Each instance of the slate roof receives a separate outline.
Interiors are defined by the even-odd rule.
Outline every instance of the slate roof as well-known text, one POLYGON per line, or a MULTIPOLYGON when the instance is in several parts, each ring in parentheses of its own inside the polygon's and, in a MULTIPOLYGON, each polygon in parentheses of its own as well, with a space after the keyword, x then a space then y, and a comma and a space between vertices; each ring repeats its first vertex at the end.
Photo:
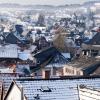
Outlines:
POLYGON ((100 75, 100 65, 95 71, 93 74, 94 75, 100 75))
POLYGON ((40 66, 46 62, 45 66, 49 64, 59 64, 57 63, 62 64, 66 64, 68 62, 64 56, 54 47, 49 47, 51 48, 48 48, 39 52, 40 53, 35 54, 34 56, 36 59, 38 63, 37 65, 40 69, 40 66))
MULTIPOLYGON (((100 62, 93 64, 83 69, 82 69, 85 75, 89 75, 94 73, 100 66, 100 62)), ((98 72, 98 74, 99 74, 99 73, 98 72)))
MULTIPOLYGON (((97 74, 95 72, 100 66, 100 61, 96 60, 97 59, 90 57, 92 58, 86 58, 88 59, 80 57, 79 59, 75 60, 74 60, 71 62, 67 64, 67 66, 71 66, 75 68, 77 68, 83 71, 84 75, 90 75, 94 73, 97 74)), ((99 75, 99 74, 98 73, 98 75, 99 75)))
POLYGON ((18 58, 18 51, 16 47, 11 47, 8 45, 9 46, 4 46, 0 47, 0 58, 18 58))
POLYGON ((29 43, 29 41, 25 39, 26 38, 19 36, 21 35, 16 32, 13 32, 9 33, 5 38, 5 42, 7 43, 16 44, 20 43, 18 44, 22 43, 21 44, 29 43))
POLYGON ((86 43, 86 44, 93 45, 100 45, 100 32, 99 32, 95 35, 94 36, 94 37, 87 42, 86 43))
POLYGON ((37 100, 79 100, 78 94, 77 85, 81 85, 83 84, 88 87, 91 88, 100 89, 100 76, 97 77, 69 77, 54 79, 48 79, 50 80, 46 79, 47 80, 43 79, 39 79, 41 80, 37 79, 38 80, 24 78, 25 79, 19 79, 15 80, 15 83, 20 87, 22 84, 24 94, 28 100, 36 100, 38 99, 34 99, 38 96, 40 99, 37 100))
POLYGON ((22 41, 16 37, 13 33, 10 33, 6 36, 5 41, 6 43, 17 44, 17 43, 21 43, 22 41))

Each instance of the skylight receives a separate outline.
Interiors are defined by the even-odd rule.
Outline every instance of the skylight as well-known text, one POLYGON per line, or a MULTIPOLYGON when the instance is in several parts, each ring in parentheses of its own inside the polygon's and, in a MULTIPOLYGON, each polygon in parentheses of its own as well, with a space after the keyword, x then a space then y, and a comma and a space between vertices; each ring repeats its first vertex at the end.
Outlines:
POLYGON ((41 89, 42 92, 52 92, 50 88, 46 86, 42 86, 41 89))

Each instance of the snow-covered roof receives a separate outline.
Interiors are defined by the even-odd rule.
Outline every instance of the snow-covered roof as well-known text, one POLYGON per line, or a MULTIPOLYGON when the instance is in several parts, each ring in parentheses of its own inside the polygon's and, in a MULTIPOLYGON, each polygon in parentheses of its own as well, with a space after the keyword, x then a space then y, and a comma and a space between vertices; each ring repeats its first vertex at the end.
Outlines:
POLYGON ((95 14, 97 15, 94 15, 95 18, 100 18, 100 14, 95 14))
POLYGON ((46 40, 49 41, 53 41, 53 37, 51 36, 45 36, 46 40))
POLYGON ((70 53, 62 53, 62 55, 66 58, 71 58, 71 57, 70 53))
POLYGON ((91 100, 89 99, 94 100, 100 98, 100 91, 93 88, 89 88, 83 85, 81 86, 79 86, 79 92, 80 100, 85 100, 83 99, 87 100, 91 100))
POLYGON ((36 46, 35 45, 31 45, 29 49, 32 53, 36 48, 36 46))
POLYGON ((14 34, 14 36, 15 36, 20 40, 25 40, 25 37, 21 37, 16 31, 14 34))
POLYGON ((19 49, 21 48, 16 44, 9 44, 5 46, 7 47, 19 49))
POLYGON ((9 29, 6 28, 5 27, 4 32, 8 32, 9 33, 10 32, 9 29))
POLYGON ((24 52, 20 52, 19 54, 19 58, 23 60, 27 60, 29 58, 29 54, 24 52))
POLYGON ((48 68, 53 68, 51 67, 59 68, 63 68, 64 64, 56 63, 52 63, 54 64, 49 64, 45 67, 48 68))
POLYGON ((7 68, 0 68, 0 73, 13 73, 13 69, 7 68))
POLYGON ((23 60, 29 60, 27 59, 33 60, 34 60, 34 59, 31 54, 30 51, 31 50, 24 50, 23 52, 19 51, 21 52, 18 52, 18 57, 23 60))
POLYGON ((17 49, 18 48, 6 46, 1 46, 0 49, 0 58, 18 58, 18 54, 17 49))
POLYGON ((88 87, 91 88, 95 88, 100 89, 100 78, 85 78, 81 79, 83 78, 76 79, 78 78, 74 79, 76 78, 70 79, 70 78, 68 79, 55 79, 45 80, 41 80, 25 79, 20 79, 15 81, 20 88, 21 84, 23 88, 23 91, 28 100, 34 100, 34 98, 38 95, 40 99, 41 100, 79 100, 78 93, 77 85, 81 85, 83 84, 88 87))
POLYGON ((14 79, 18 78, 18 74, 12 73, 0 73, 0 81, 4 82, 3 83, 4 89, 4 93, 6 93, 11 83, 14 79))
POLYGON ((30 73, 30 71, 29 64, 20 64, 22 65, 18 64, 16 68, 16 72, 22 75, 25 75, 26 73, 26 75, 30 73))

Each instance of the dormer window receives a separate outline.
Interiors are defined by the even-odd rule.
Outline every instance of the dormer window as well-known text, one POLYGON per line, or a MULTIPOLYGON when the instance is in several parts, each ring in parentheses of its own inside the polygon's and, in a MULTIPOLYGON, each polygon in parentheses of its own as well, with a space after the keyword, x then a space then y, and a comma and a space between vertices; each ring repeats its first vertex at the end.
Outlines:
POLYGON ((42 92, 52 92, 50 88, 46 86, 42 86, 41 89, 42 92))

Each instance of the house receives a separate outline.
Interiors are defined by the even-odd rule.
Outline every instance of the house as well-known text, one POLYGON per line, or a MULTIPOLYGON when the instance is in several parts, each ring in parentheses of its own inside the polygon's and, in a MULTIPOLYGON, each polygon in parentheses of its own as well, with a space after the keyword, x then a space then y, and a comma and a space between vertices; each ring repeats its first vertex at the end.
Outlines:
POLYGON ((63 66, 63 76, 74 76, 83 75, 83 71, 78 68, 75 67, 68 64, 67 64, 63 66))
POLYGON ((38 51, 39 50, 46 48, 50 46, 50 43, 46 40, 45 36, 37 36, 39 37, 35 38, 35 42, 34 43, 37 47, 38 51))
MULTIPOLYGON (((35 54, 34 53, 34 58, 38 59, 37 60, 37 66, 42 66, 42 64, 43 64, 48 60, 53 57, 54 58, 56 58, 54 57, 58 55, 62 57, 61 59, 65 60, 66 61, 64 57, 56 48, 52 46, 53 47, 46 48, 43 50, 41 50, 35 54)), ((46 63, 46 65, 47 65, 47 64, 46 63)))
POLYGON ((43 49, 50 46, 49 45, 49 44, 44 36, 41 36, 38 41, 38 45, 37 46, 39 50, 43 49))
POLYGON ((5 42, 8 43, 15 44, 22 43, 22 42, 17 36, 12 33, 9 33, 5 38, 5 42))
POLYGON ((68 60, 65 59, 63 55, 57 54, 58 55, 54 55, 56 56, 49 59, 49 63, 43 68, 42 69, 42 78, 49 78, 56 77, 63 76, 63 65, 65 65, 66 64, 68 60))
POLYGON ((45 26, 41 27, 43 26, 34 26, 33 30, 34 34, 35 32, 36 34, 39 29, 41 32, 41 33, 45 33, 47 28, 45 26))
POLYGON ((34 55, 34 57, 37 61, 37 63, 36 68, 33 68, 33 73, 34 71, 37 77, 39 73, 39 77, 40 75, 41 72, 41 76, 44 78, 48 78, 52 77, 56 76, 54 77, 58 76, 62 76, 63 75, 62 70, 62 66, 66 64, 68 62, 68 58, 67 60, 55 47, 50 47, 48 48, 43 50, 34 55))
POLYGON ((95 35, 94 36, 94 37, 88 41, 82 44, 83 54, 87 56, 93 56, 91 57, 99 56, 100 54, 100 32, 99 32, 95 35))
POLYGON ((28 72, 27 68, 29 69, 31 65, 34 65, 36 63, 34 58, 32 56, 31 52, 34 51, 34 46, 32 46, 28 49, 26 49, 22 51, 20 47, 15 44, 11 44, 7 45, 4 45, 0 47, 0 73, 17 73, 22 74, 22 73, 26 74, 25 72, 29 73, 28 72))
POLYGON ((25 44, 23 45, 28 44, 29 44, 29 40, 27 39, 21 34, 17 31, 12 32, 14 31, 12 31, 6 35, 4 39, 5 43, 16 44, 25 44))
MULTIPOLYGON (((22 97, 25 100, 67 100, 65 99, 70 100, 79 100, 81 95, 82 95, 79 91, 79 90, 78 86, 82 86, 82 85, 86 86, 90 88, 95 88, 99 90, 100 88, 99 83, 100 85, 100 76, 90 76, 92 77, 88 76, 90 77, 66 77, 51 79, 38 79, 26 78, 22 78, 16 79, 13 81, 12 82, 5 97, 4 96, 4 100, 21 100, 22 97)), ((87 93, 88 94, 84 93, 85 96, 85 94, 90 96, 90 97, 95 93, 96 97, 97 96, 98 100, 99 100, 99 96, 100 95, 96 95, 97 91, 93 91, 95 92, 91 92, 91 94, 87 93)), ((85 100, 94 100, 90 98, 90 99, 85 98, 85 100)))
POLYGON ((27 64, 24 63, 22 64, 17 64, 16 69, 15 68, 16 73, 17 73, 21 76, 29 76, 30 74, 30 68, 29 64, 25 63, 27 64))
POLYGON ((96 60, 95 58, 91 58, 90 56, 90 58, 86 58, 80 57, 81 58, 72 61, 63 66, 63 72, 64 74, 62 75, 66 76, 70 76, 73 75, 71 76, 76 75, 76 76, 83 75, 87 76, 90 75, 99 75, 100 61, 100 60, 96 60))
POLYGON ((15 28, 18 33, 18 34, 22 34, 23 30, 23 25, 18 24, 14 26, 16 27, 15 28))
MULTIPOLYGON (((19 77, 20 76, 16 73, 0 73, 0 81, 2 82, 3 88, 2 93, 3 91, 3 97, 1 98, 5 98, 4 97, 7 92, 10 85, 13 80, 19 77)), ((4 100, 2 99, 0 99, 0 100, 4 100)))
POLYGON ((16 62, 17 62, 19 58, 18 57, 18 47, 17 49, 16 45, 4 45, 2 46, 1 44, 0 49, 0 73, 13 73, 16 66, 16 62))
POLYGON ((8 72, 13 73, 14 71, 15 66, 16 68, 16 61, 18 61, 18 50, 16 46, 8 45, 2 45, 4 46, 0 46, 0 73, 10 73, 8 72))

